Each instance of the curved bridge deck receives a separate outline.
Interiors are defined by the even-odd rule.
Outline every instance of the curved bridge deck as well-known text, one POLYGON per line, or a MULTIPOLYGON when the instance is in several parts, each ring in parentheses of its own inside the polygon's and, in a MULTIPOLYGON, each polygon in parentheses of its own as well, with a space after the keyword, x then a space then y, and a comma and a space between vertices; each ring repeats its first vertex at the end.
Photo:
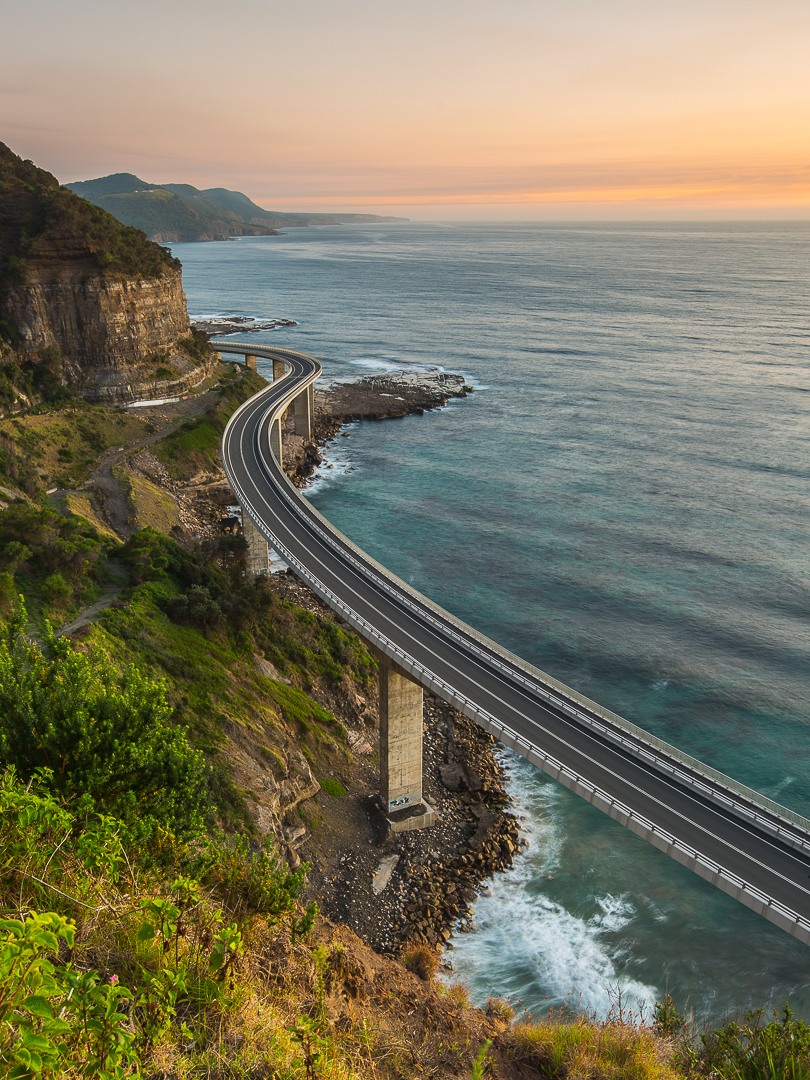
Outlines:
POLYGON ((302 579, 369 643, 415 681, 469 716, 511 748, 595 806, 707 880, 804 942, 810 943, 810 821, 678 751, 522 661, 407 586, 339 533, 298 494, 279 466, 279 417, 320 375, 320 363, 300 353, 227 342, 211 342, 217 351, 263 357, 277 364, 277 380, 241 406, 231 419, 223 437, 223 458, 228 478, 245 514, 302 579), (287 373, 280 379, 280 361, 287 373))

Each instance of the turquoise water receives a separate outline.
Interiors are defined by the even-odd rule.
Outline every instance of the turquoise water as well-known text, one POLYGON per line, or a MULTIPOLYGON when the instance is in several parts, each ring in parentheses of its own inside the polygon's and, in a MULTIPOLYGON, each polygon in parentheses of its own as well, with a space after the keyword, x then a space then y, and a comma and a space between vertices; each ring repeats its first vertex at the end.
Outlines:
MULTIPOLYGON (((296 318, 300 326, 251 337, 318 355, 328 376, 431 364, 463 372, 478 390, 439 413, 382 424, 355 424, 310 498, 334 524, 407 581, 528 660, 663 738, 803 813, 810 814, 808 477, 810 473, 810 307, 806 286, 810 229, 807 224, 539 226, 535 225, 448 226, 413 224, 299 229, 279 238, 244 238, 229 244, 177 245, 192 314, 225 313, 296 318)), ((532 842, 527 855, 477 903, 478 932, 457 937, 453 960, 479 999, 490 992, 512 994, 532 1009, 582 994, 584 1004, 604 1011, 617 982, 639 1003, 654 1001, 665 989, 713 1019, 738 1006, 780 1004, 786 997, 810 1020, 810 952, 527 766, 512 761, 512 790, 532 842)))

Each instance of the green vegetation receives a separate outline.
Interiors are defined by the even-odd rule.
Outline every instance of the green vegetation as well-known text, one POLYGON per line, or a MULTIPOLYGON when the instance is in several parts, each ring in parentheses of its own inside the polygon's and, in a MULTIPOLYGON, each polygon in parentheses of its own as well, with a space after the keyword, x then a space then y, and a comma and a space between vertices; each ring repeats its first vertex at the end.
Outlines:
POLYGON ((4 227, 0 249, 0 303, 7 285, 24 281, 27 262, 40 256, 55 236, 80 242, 86 257, 97 273, 122 278, 153 278, 162 276, 167 270, 179 269, 180 263, 165 249, 148 240, 145 233, 123 224, 111 215, 60 186, 55 177, 28 161, 24 161, 0 142, 0 207, 15 207, 18 211, 11 219, 15 224, 4 227))
POLYGON ((93 527, 81 519, 66 517, 44 506, 28 504, 20 501, 8 506, 0 515, 0 564, 5 568, 0 577, 0 615, 10 615, 16 604, 17 597, 21 592, 38 620, 61 617, 96 595, 109 577, 104 557, 115 549, 108 538, 101 538, 93 527))
MULTIPOLYGON (((62 367, 61 356, 56 348, 49 346, 40 351, 37 362, 31 360, 13 359, 6 362, 0 368, 0 409, 10 409, 15 406, 21 392, 30 400, 37 397, 52 407, 59 408, 75 404, 74 393, 62 383, 62 367)), ((3 334, 3 328, 0 324, 0 339, 3 334)))
POLYGON ((295 1015, 287 1017, 273 1000, 261 1000, 261 961, 269 953, 284 954, 311 933, 317 912, 315 905, 297 914, 306 868, 289 872, 267 848, 254 855, 245 846, 215 835, 201 842, 193 859, 179 847, 173 861, 157 872, 121 843, 126 827, 111 816, 79 817, 49 793, 43 777, 24 786, 10 769, 0 774, 0 901, 7 916, 0 921, 0 1062, 9 1078, 109 1078, 156 1073, 167 1056, 187 1055, 185 1076, 199 1075, 226 1051, 238 1067, 241 1054, 229 1048, 232 1034, 248 1025, 271 1030, 254 1045, 243 1047, 246 1068, 228 1075, 250 1076, 250 1058, 256 1055, 295 1070, 295 1015))
MULTIPOLYGON (((147 435, 150 429, 149 424, 131 411, 105 408, 75 401, 66 406, 61 400, 0 421, 0 483, 14 487, 29 496, 36 496, 46 486, 76 487, 87 479, 100 454, 108 449, 147 435)), ((18 367, 12 363, 0 368, 0 374, 5 368, 18 367)))
POLYGON ((321 789, 324 793, 333 798, 339 798, 344 797, 347 793, 346 788, 338 781, 331 778, 320 780, 321 789))
POLYGON ((162 441, 154 449, 156 456, 166 464, 171 475, 176 478, 186 479, 201 471, 212 471, 219 467, 219 453, 222 433, 230 416, 238 405, 258 391, 265 383, 262 377, 251 371, 235 372, 229 369, 221 378, 217 388, 220 398, 213 410, 185 422, 177 432, 162 441))
MULTIPOLYGON (((202 771, 198 796, 193 794, 195 771, 182 772, 180 761, 164 762, 163 769, 179 768, 190 816, 250 831, 253 827, 243 795, 233 786, 226 750, 233 732, 239 730, 282 776, 284 764, 276 749, 285 732, 293 732, 305 756, 322 773, 332 771, 336 750, 346 759, 348 751, 342 724, 307 694, 320 684, 336 687, 346 678, 368 684, 376 665, 357 639, 332 622, 316 620, 307 612, 274 596, 264 578, 248 584, 243 577, 244 540, 225 536, 187 550, 151 527, 138 531, 124 545, 100 534, 88 521, 38 506, 16 502, 0 513, 0 555, 7 570, 0 580, 0 605, 12 621, 6 647, 22 663, 21 623, 13 615, 17 594, 23 594, 31 620, 45 646, 43 654, 30 653, 16 676, 15 693, 24 694, 29 679, 49 681, 62 666, 84 687, 88 711, 101 725, 105 695, 113 694, 105 724, 119 723, 127 738, 146 752, 149 736, 137 734, 139 724, 151 725, 173 754, 179 752, 172 732, 179 732, 206 756, 210 767, 202 771), (128 579, 128 586, 84 633, 81 653, 51 639, 46 619, 62 622, 114 585, 118 590, 128 579), (121 718, 112 706, 116 695, 131 698, 138 686, 143 713, 121 718), (255 670, 254 655, 268 658, 293 685, 266 678, 255 670)), ((9 751, 1 761, 15 763, 23 776, 41 763, 61 774, 78 770, 60 752, 66 738, 70 747, 69 696, 50 700, 64 712, 52 720, 55 743, 27 766, 9 751)), ((80 747, 89 754, 94 744, 89 735, 80 747)), ((169 809, 161 809, 161 820, 168 829, 169 809)), ((101 788, 87 787, 95 799, 101 797, 101 788)), ((191 828, 178 817, 176 830, 191 828)), ((88 774, 85 784, 101 782, 88 774)))
POLYGON ((184 730, 172 724, 164 687, 132 667, 119 674, 108 657, 98 650, 87 654, 76 650, 67 639, 57 639, 47 628, 44 651, 26 638, 27 616, 22 605, 0 632, 0 764, 13 767, 26 783, 38 774, 49 775, 48 786, 71 803, 77 815, 103 814, 116 816, 125 826, 130 844, 160 844, 168 833, 181 842, 196 838, 203 830, 203 758, 189 746, 184 730))

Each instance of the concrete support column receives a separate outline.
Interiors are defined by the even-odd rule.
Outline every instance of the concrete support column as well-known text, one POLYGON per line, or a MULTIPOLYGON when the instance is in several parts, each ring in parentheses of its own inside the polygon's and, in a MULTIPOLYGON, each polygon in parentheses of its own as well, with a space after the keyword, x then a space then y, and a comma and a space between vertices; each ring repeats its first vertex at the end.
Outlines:
POLYGON ((248 577, 252 578, 261 573, 267 573, 269 569, 269 558, 268 543, 243 508, 242 515, 243 534, 248 546, 246 562, 246 573, 248 577))
POLYGON ((303 436, 307 442, 311 437, 311 428, 312 416, 310 402, 309 388, 305 388, 294 400, 295 435, 303 436))
POLYGON ((283 463, 282 458, 281 433, 281 421, 277 419, 272 421, 270 428, 270 448, 280 467, 283 463))
POLYGON ((284 362, 274 358, 272 362, 273 364, 273 380, 276 381, 284 377, 286 370, 284 362))
POLYGON ((380 797, 389 812, 417 807, 422 803, 422 751, 423 689, 388 658, 378 653, 379 667, 380 763, 380 797))
POLYGON ((213 350, 213 355, 217 361, 222 361, 222 355, 220 351, 213 350))
POLYGON ((309 400, 310 422, 314 424, 315 415, 314 398, 314 384, 311 382, 307 389, 309 400))
POLYGON ((248 369, 255 371, 257 371, 257 359, 256 355, 249 354, 245 354, 245 364, 248 369))

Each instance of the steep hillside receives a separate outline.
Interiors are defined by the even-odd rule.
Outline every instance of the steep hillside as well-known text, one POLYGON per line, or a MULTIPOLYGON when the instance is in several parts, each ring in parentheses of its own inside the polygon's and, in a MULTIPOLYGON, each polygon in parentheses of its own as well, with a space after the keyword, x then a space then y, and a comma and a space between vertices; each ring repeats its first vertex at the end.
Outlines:
POLYGON ((315 224, 335 224, 355 222, 406 220, 365 214, 292 214, 264 210, 242 193, 222 188, 199 189, 187 184, 151 184, 129 173, 119 173, 93 180, 72 182, 66 186, 86 200, 105 209, 125 224, 142 229, 151 239, 161 242, 176 242, 222 240, 239 235, 273 235, 279 227, 299 227, 315 224))
POLYGON ((206 342, 191 335, 179 261, 140 232, 60 186, 53 176, 0 145, 0 408, 31 404, 67 390, 94 400, 133 400, 133 384, 186 388, 211 361, 206 342))

